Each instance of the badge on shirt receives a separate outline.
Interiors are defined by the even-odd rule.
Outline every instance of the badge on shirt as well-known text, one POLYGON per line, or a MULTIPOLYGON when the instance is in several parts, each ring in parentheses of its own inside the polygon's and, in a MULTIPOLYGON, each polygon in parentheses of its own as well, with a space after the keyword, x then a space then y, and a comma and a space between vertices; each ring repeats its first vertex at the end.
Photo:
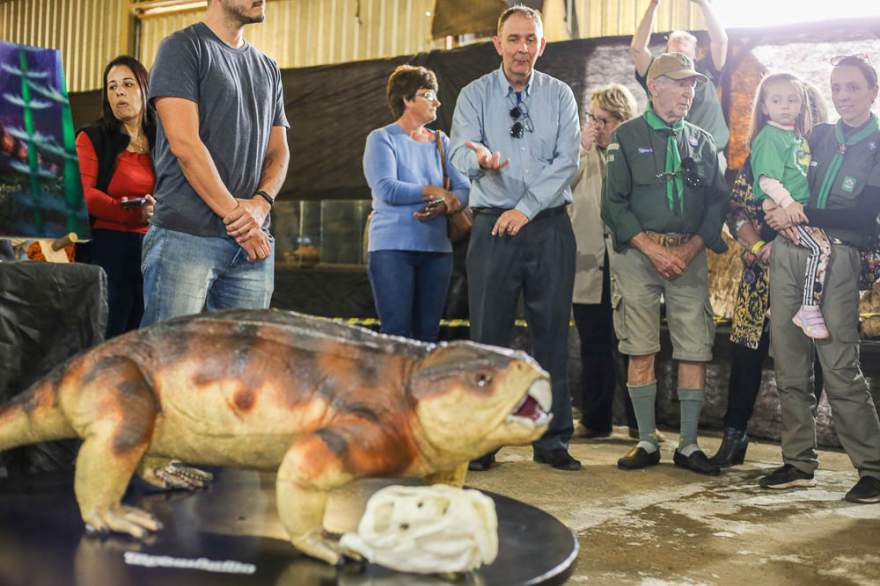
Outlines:
POLYGON ((606 149, 606 153, 611 152, 609 151, 619 150, 619 143, 615 142, 614 143, 610 143, 606 149))
POLYGON ((652 147, 639 147, 637 151, 641 154, 646 154, 654 152, 652 147))
POLYGON ((875 142, 870 142, 867 144, 867 148, 872 151, 876 150, 877 148, 877 143, 875 142))
POLYGON ((851 192, 855 189, 856 183, 856 178, 849 176, 845 176, 841 184, 841 189, 846 192, 851 192))
POLYGON ((688 137, 688 142, 691 146, 695 148, 699 146, 699 141, 697 137, 698 136, 692 135, 688 137))

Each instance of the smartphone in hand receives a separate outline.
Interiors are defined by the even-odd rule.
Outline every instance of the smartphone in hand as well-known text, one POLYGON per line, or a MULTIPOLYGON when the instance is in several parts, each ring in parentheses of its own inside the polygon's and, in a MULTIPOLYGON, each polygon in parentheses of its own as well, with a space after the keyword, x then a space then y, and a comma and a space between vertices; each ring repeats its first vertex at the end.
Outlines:
POLYGON ((423 214, 428 213, 434 208, 444 203, 444 198, 437 198, 430 200, 426 201, 422 209, 418 212, 423 214))
POLYGON ((122 197, 120 200, 121 207, 128 209, 133 208, 140 207, 144 206, 147 202, 146 197, 122 197))

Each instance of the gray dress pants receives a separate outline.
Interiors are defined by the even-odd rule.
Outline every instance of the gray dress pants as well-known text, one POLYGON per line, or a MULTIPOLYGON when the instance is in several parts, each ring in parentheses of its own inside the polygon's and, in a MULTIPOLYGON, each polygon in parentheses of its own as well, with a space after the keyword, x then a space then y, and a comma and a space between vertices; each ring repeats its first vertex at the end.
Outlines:
MULTIPOLYGON (((814 341, 824 375, 825 389, 832 408, 835 429, 841 443, 860 475, 880 478, 880 421, 859 362, 858 301, 857 279, 861 267, 857 249, 847 245, 834 243, 821 307, 830 335, 830 339, 814 341)), ((783 425, 782 438, 783 462, 811 474, 817 466, 815 419, 816 403, 809 384, 814 342, 790 321, 801 305, 806 262, 810 250, 795 245, 780 237, 775 240, 771 260, 770 296, 771 302, 771 340, 774 356, 776 382, 781 401, 783 425)))
POLYGON ((516 236, 492 236, 491 232, 501 210, 476 211, 467 257, 471 339, 476 342, 506 347, 510 347, 519 296, 523 295, 532 355, 551 376, 553 407, 553 418, 547 433, 533 445, 544 450, 566 448, 573 432, 571 404, 567 376, 569 322, 573 290, 576 244, 569 217, 561 207, 545 210, 527 223, 516 236))

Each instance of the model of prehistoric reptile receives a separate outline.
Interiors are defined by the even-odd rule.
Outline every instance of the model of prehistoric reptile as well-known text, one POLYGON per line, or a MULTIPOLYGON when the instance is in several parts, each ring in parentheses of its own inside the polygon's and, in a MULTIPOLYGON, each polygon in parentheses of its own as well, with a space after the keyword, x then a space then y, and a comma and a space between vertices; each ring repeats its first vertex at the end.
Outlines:
POLYGON ((208 479, 193 469, 167 467, 170 461, 277 471, 277 511, 296 549, 332 564, 341 560, 339 544, 323 534, 322 523, 328 491, 360 478, 390 476, 446 477, 471 459, 503 445, 529 443, 541 436, 550 420, 551 395, 549 377, 528 354, 467 342, 433 345, 377 334, 368 330, 294 313, 269 310, 223 312, 178 318, 110 340, 58 366, 41 381, 0 408, 0 451, 39 441, 77 437, 84 439, 77 458, 74 488, 85 526, 100 532, 122 532, 140 538, 162 527, 150 513, 120 504, 127 485, 135 472, 155 485, 197 486, 208 479))

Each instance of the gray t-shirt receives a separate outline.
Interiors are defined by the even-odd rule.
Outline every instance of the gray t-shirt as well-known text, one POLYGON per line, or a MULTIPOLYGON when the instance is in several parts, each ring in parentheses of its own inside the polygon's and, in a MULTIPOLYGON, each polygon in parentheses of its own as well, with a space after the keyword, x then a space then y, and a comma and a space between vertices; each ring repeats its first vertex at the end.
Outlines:
MULTIPOLYGON (((241 48, 232 48, 219 39, 205 23, 198 23, 172 34, 162 42, 150 75, 149 100, 161 97, 179 97, 198 103, 200 138, 207 147, 224 184, 234 197, 249 198, 257 191, 272 126, 289 127, 285 114, 280 70, 274 61, 245 42, 241 48)), ((152 153, 156 176, 155 197, 158 203, 151 223, 164 228, 202 236, 226 236, 226 231, 221 219, 203 201, 188 182, 170 149, 161 121, 152 153)))

